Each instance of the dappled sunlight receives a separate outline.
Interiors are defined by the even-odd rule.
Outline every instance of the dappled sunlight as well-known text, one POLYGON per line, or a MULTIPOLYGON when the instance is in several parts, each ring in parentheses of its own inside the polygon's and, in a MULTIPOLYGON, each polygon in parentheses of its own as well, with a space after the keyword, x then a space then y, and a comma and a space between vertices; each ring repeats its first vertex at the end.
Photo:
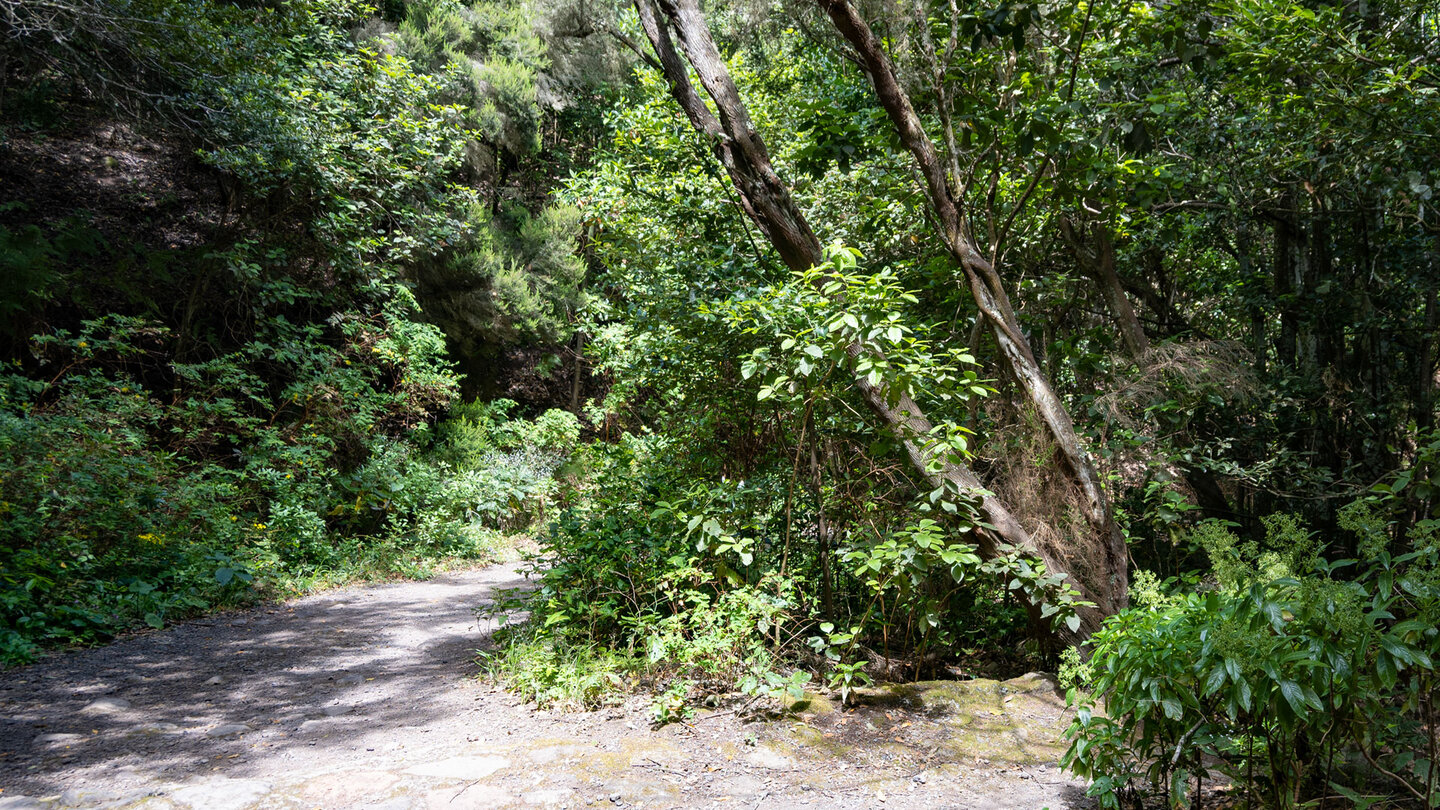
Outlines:
POLYGON ((456 711, 454 696, 474 667, 468 662, 494 631, 493 623, 476 621, 473 609, 488 601, 493 588, 523 586, 520 576, 508 568, 448 575, 427 583, 404 583, 338 591, 289 604, 223 615, 120 641, 106 647, 55 656, 32 666, 7 672, 0 684, 0 751, 8 773, 3 786, 9 790, 46 794, 65 790, 77 775, 121 768, 166 781, 178 781, 194 773, 212 773, 239 778, 283 771, 301 748, 313 749, 304 756, 346 758, 385 747, 397 729, 421 726, 456 711))

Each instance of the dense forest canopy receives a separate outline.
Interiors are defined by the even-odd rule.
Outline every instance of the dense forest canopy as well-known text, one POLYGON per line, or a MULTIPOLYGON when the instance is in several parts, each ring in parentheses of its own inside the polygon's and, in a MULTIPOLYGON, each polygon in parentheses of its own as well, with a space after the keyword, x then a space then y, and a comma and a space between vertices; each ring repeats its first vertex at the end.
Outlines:
POLYGON ((1434 807, 1440 796, 1434 657, 1440 653, 1439 515, 1440 229, 1433 203, 1440 149, 1440 6, 1430 0, 1091 2, 651 0, 268 0, 0 0, 0 660, 23 663, 51 644, 86 643, 216 606, 358 576, 420 573, 441 561, 492 557, 519 535, 538 543, 539 592, 498 666, 537 700, 599 702, 617 672, 644 672, 664 693, 662 720, 712 689, 776 696, 819 675, 844 698, 857 683, 1061 664, 1079 706, 1069 764, 1112 807, 1151 783, 1181 801, 1204 769, 1226 769, 1269 805, 1375 794, 1434 807))

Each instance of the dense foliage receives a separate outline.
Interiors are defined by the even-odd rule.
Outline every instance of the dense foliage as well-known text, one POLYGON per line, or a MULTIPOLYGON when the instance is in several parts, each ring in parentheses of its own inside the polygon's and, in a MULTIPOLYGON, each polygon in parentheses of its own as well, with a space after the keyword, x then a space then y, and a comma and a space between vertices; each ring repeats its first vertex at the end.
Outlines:
MULTIPOLYGON (((177 614, 355 574, 422 571, 426 560, 496 554, 498 532, 520 528, 548 496, 557 453, 575 445, 575 427, 551 417, 530 434, 518 420, 503 435, 461 409, 452 428, 432 429, 455 401, 460 385, 441 330, 425 319, 408 280, 419 268, 488 233, 477 189, 465 182, 474 105, 452 90, 461 77, 453 63, 422 67, 379 41, 351 36, 374 10, 349 4, 296 2, 252 13, 227 5, 157 3, 140 9, 107 4, 14 8, 6 35, 23 46, 5 68, 32 84, 8 111, 4 137, 11 163, 28 160, 52 173, 65 148, 101 153, 99 177, 73 176, 57 190, 21 185, 22 196, 5 202, 6 312, 10 313, 0 446, 0 639, 6 660, 25 660, 42 643, 101 639, 139 622, 158 627, 177 614), (108 143, 86 143, 86 128, 115 119, 108 143), (59 32, 92 38, 77 53, 59 32)), ((564 268, 573 287, 578 260, 543 242, 552 237, 526 225, 496 261, 564 268)), ((538 317, 507 299, 480 316, 488 323, 538 317)))
POLYGON ((218 2, 0 0, 0 349, 0 658, 7 661, 270 592, 367 573, 416 573, 437 559, 492 556, 505 533, 533 533, 538 590, 488 666, 539 702, 596 704, 640 683, 655 692, 658 723, 737 690, 755 700, 822 684, 845 697, 872 678, 956 677, 1065 663, 1078 711, 1068 763, 1110 807, 1152 791, 1184 804, 1219 770, 1260 804, 1436 802, 1436 441, 1440 322, 1435 213, 1440 8, 1432 0, 1035 3, 477 0, 218 2))
POLYGON ((1217 581, 1215 587, 1164 594, 1154 584, 1137 595, 1137 606, 1115 618, 1093 639, 1094 655, 1083 669, 1095 694, 1105 696, 1103 708, 1091 697, 1081 701, 1066 764, 1077 774, 1091 778, 1104 806, 1115 807, 1144 783, 1164 786, 1176 804, 1217 770, 1263 807, 1293 807, 1331 793, 1358 805, 1391 793, 1429 803, 1440 785, 1434 724, 1435 658, 1439 654, 1440 562, 1435 543, 1436 521, 1427 519, 1403 537, 1392 536, 1393 501, 1374 497, 1353 503, 1341 512, 1341 527, 1361 537, 1357 558, 1326 560, 1319 540, 1290 515, 1268 518, 1264 540, 1244 543, 1218 523, 1197 528, 1196 539, 1210 553, 1217 581))

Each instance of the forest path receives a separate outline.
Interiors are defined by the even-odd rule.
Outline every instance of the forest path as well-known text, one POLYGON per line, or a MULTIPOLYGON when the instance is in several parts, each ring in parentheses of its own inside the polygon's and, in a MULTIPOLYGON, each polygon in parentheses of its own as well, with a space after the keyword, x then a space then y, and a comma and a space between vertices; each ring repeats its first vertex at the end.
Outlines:
POLYGON ((528 807, 874 807, 1059 808, 1088 806, 1080 787, 1054 768, 1053 730, 1060 726, 1060 708, 1047 689, 986 687, 986 710, 921 706, 911 693, 846 713, 823 707, 763 725, 722 714, 652 731, 642 699, 599 712, 551 715, 474 679, 473 651, 485 645, 496 625, 477 619, 473 609, 491 601, 497 589, 525 586, 513 565, 450 573, 429 581, 360 586, 184 624, 0 674, 0 808, 99 808, 234 810, 298 808, 396 810, 528 807), (1021 754, 956 752, 948 744, 968 731, 1019 741, 1021 754))

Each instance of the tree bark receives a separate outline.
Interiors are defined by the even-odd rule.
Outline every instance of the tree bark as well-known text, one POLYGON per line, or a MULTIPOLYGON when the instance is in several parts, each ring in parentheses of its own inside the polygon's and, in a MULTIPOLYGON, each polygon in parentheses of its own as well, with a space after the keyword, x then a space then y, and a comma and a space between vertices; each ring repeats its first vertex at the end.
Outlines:
POLYGON ((1127 352, 1142 369, 1148 366, 1147 357, 1150 350, 1150 342, 1128 298, 1116 272, 1116 254, 1108 226, 1099 222, 1094 226, 1095 246, 1093 251, 1086 247, 1083 233, 1069 217, 1062 217, 1060 221, 1061 232, 1082 268, 1100 288, 1116 326, 1119 330, 1127 352))
POLYGON ((1040 369, 1019 324, 999 273, 969 237, 961 204, 948 184, 944 167, 877 36, 848 0, 815 0, 840 34, 858 53, 880 103, 886 111, 900 139, 915 160, 947 248, 964 273, 979 310, 988 321, 1007 364, 1048 431, 1081 498, 1083 512, 1092 536, 1077 539, 1081 548, 1053 549, 1055 556, 1085 557, 1093 568, 1084 573, 1072 570, 1071 575, 1107 614, 1123 608, 1128 602, 1128 550, 1111 513, 1109 502, 1093 463, 1080 442, 1069 414, 1040 369))
POLYGON ((1173 337, 1183 334, 1189 334, 1202 339, 1210 339, 1210 336, 1187 321, 1174 304, 1171 296, 1157 289, 1149 279, 1163 280, 1165 276, 1164 267, 1164 256, 1158 248, 1150 247, 1141 254, 1145 272, 1138 276, 1127 275, 1121 277, 1121 282, 1126 291, 1137 297, 1154 315, 1156 324, 1166 337, 1173 337))
MULTIPOLYGON (((741 209, 754 221, 789 268, 802 272, 823 261, 822 245, 791 196, 788 186, 778 177, 695 0, 633 0, 645 33, 652 43, 673 96, 695 129, 709 139, 711 148, 739 193, 741 209), (687 60, 716 109, 713 114, 690 81, 687 60), (683 60, 672 39, 672 27, 684 53, 683 60)), ((1065 642, 1080 642, 1098 627, 1101 620, 1124 606, 1124 567, 1122 563, 1119 593, 1109 582, 1078 576, 1069 556, 1052 547, 1036 544, 1004 504, 986 490, 971 468, 939 455, 927 439, 934 427, 910 396, 893 392, 861 375, 853 383, 867 404, 902 442, 911 465, 932 486, 951 485, 974 497, 989 528, 976 532, 980 552, 987 557, 1001 556, 1009 545, 1034 553, 1052 573, 1066 573, 1085 599, 1096 603, 1096 609, 1080 609, 1081 629, 1076 634, 1057 627, 1057 633, 1065 642)), ((853 357, 865 351, 857 344, 849 348, 853 357)), ((1008 298, 992 302, 992 306, 1009 306, 1008 298)), ((1028 344, 1022 354, 1029 356, 1028 344)))
MULTIPOLYGON (((1273 275, 1274 293, 1279 305, 1281 326, 1276 349, 1277 361, 1281 367, 1289 371, 1297 371, 1301 366, 1302 350, 1296 298, 1302 294, 1306 271, 1306 258, 1303 231, 1283 213, 1275 216, 1274 235, 1275 242, 1273 275)), ((1293 208, 1293 198, 1286 198, 1287 206, 1293 208)))
MULTIPOLYGON (((1437 329, 1440 324, 1440 306, 1437 306, 1437 291, 1433 286, 1425 295, 1421 348, 1419 353, 1415 397, 1415 414, 1417 426, 1422 431, 1434 427, 1435 419, 1435 399, 1436 387, 1435 352, 1437 329)), ((1434 262, 1432 257, 1431 264, 1433 270, 1434 262)))

